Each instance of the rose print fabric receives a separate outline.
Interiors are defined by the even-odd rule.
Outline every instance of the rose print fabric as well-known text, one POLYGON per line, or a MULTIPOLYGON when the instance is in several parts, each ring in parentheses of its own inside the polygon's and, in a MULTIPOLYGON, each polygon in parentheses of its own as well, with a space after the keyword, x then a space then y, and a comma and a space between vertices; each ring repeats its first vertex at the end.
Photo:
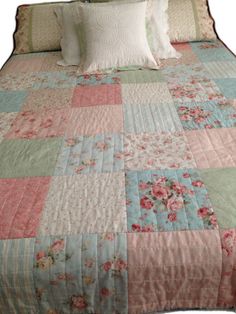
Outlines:
POLYGON ((175 48, 183 55, 179 60, 164 60, 159 71, 140 70, 122 71, 104 75, 96 74, 77 77, 75 67, 61 67, 56 64, 60 57, 60 52, 45 52, 12 56, 0 73, 0 312, 27 314, 134 314, 163 312, 180 309, 209 309, 235 310, 236 306, 236 167, 236 59, 219 41, 176 44, 175 48))

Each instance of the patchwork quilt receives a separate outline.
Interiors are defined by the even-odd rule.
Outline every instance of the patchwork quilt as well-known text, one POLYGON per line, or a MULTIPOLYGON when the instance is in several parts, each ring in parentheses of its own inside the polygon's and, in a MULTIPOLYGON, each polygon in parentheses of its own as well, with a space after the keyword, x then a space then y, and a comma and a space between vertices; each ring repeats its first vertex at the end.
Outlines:
POLYGON ((56 65, 61 52, 39 53, 12 56, 0 73, 0 313, 7 314, 77 314, 130 314, 153 313, 178 309, 235 309, 236 305, 236 80, 236 59, 219 41, 181 44, 174 45, 182 54, 182 59, 164 61, 160 71, 147 70, 127 71, 104 75, 76 76, 76 67, 63 68, 56 65))

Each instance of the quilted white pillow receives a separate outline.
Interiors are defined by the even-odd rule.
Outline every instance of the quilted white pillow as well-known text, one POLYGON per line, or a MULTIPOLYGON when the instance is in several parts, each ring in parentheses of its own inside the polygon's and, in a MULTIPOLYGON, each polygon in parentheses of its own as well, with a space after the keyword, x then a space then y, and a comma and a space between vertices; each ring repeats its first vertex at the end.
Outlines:
POLYGON ((145 22, 147 1, 128 3, 122 2, 82 4, 78 7, 78 19, 82 19, 84 37, 85 53, 82 58, 78 74, 98 72, 105 70, 130 66, 136 66, 146 68, 158 69, 159 67, 150 50, 146 36, 146 26, 145 22))
POLYGON ((76 23, 74 18, 77 18, 76 13, 76 8, 81 3, 71 3, 65 4, 60 5, 54 9, 61 32, 61 49, 63 60, 57 62, 58 65, 66 66, 71 65, 79 65, 80 61, 80 46, 79 33, 80 29, 78 26, 78 18, 76 23))

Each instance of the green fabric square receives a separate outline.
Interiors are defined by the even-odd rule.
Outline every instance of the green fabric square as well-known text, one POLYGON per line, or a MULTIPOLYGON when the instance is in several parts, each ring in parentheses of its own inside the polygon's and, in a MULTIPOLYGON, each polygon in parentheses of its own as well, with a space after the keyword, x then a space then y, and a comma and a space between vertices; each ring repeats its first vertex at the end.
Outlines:
POLYGON ((24 102, 26 98, 27 94, 25 91, 0 91, 0 112, 16 112, 20 111, 21 107, 24 102))
POLYGON ((118 72, 118 77, 120 77, 121 81, 121 83, 125 84, 136 83, 143 83, 156 82, 160 82, 164 81, 163 75, 162 75, 160 71, 152 70, 146 70, 142 69, 144 70, 127 71, 123 71, 119 73, 118 72))
POLYGON ((222 228, 235 228, 236 226, 236 173, 236 168, 227 168, 225 169, 221 168, 219 169, 207 169, 201 170, 202 177, 208 192, 214 211, 216 214, 219 226, 222 228))
POLYGON ((62 142, 62 138, 49 138, 51 139, 23 140, 18 139, 8 140, 4 140, 0 145, 0 178, 30 177, 33 176, 49 176, 53 175, 54 170, 56 162, 58 151, 60 147, 62 142))

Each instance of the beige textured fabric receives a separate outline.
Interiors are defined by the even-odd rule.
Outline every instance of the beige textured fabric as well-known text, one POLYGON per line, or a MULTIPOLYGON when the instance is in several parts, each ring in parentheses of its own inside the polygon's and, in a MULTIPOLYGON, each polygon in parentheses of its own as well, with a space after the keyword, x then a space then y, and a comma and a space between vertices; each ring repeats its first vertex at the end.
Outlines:
POLYGON ((170 31, 169 33, 171 42, 186 42, 190 41, 211 40, 216 39, 216 35, 213 26, 213 21, 209 14, 208 9, 207 0, 169 0, 169 19, 170 31))
POLYGON ((85 49, 86 53, 81 57, 82 61, 80 65, 79 74, 86 73, 99 72, 105 70, 130 66, 136 66, 146 68, 158 69, 158 66, 149 47, 146 36, 146 28, 145 24, 147 1, 133 3, 115 2, 91 4, 84 4, 78 7, 78 19, 82 20, 85 42, 85 49))
POLYGON ((54 10, 60 4, 64 4, 61 2, 56 3, 47 3, 28 5, 23 5, 18 7, 17 14, 17 28, 16 32, 14 36, 15 42, 15 48, 14 53, 16 54, 34 52, 43 51, 47 51, 60 50, 60 29, 54 10))

